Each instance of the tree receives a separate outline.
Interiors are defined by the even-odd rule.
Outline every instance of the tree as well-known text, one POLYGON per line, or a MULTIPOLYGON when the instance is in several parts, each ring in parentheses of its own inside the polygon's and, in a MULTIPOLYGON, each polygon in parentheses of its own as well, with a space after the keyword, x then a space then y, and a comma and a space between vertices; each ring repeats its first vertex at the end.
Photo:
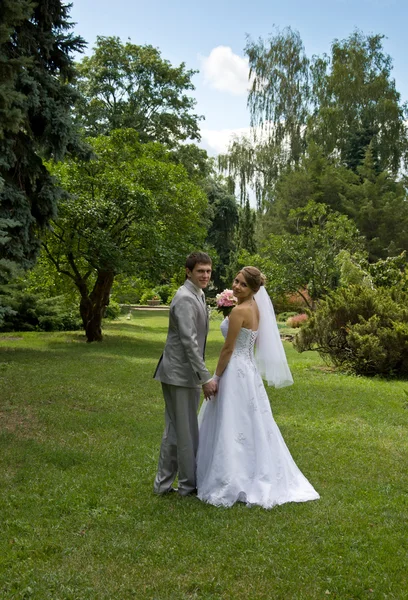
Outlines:
POLYGON ((207 182, 210 181, 214 170, 214 159, 209 157, 206 150, 203 149, 194 144, 181 144, 172 149, 170 155, 175 164, 180 164, 184 166, 190 178, 201 185, 204 189, 208 188, 207 182))
POLYGON ((339 285, 340 273, 340 266, 336 260, 337 256, 342 249, 348 249, 352 254, 362 250, 362 241, 353 222, 345 216, 331 210, 325 205, 310 201, 305 207, 292 210, 288 217, 292 233, 284 233, 280 235, 270 235, 261 247, 258 255, 251 256, 247 253, 239 258, 257 265, 266 275, 268 292, 275 298, 289 293, 299 295, 310 309, 314 309, 316 302, 339 285))
POLYGON ((316 144, 311 143, 307 151, 297 166, 293 168, 289 168, 284 171, 276 182, 274 193, 274 202, 269 204, 263 218, 263 226, 264 232, 281 233, 286 232, 293 233, 293 225, 288 220, 288 215, 291 210, 305 207, 309 201, 323 204, 338 212, 346 213, 345 204, 353 205, 356 194, 354 186, 358 186, 360 182, 359 177, 341 164, 338 158, 333 157, 327 158, 316 144))
POLYGON ((358 166, 357 173, 342 165, 338 157, 326 158, 320 148, 311 142, 308 150, 298 166, 283 173, 276 184, 275 191, 275 201, 270 206, 262 220, 264 234, 270 232, 277 234, 285 232, 293 233, 293 223, 286 218, 290 210, 305 207, 310 200, 328 206, 333 210, 346 215, 353 220, 360 233, 366 240, 365 245, 371 261, 399 254, 404 250, 408 250, 408 239, 406 233, 408 226, 408 209, 406 189, 403 181, 398 181, 387 171, 377 172, 370 144, 367 149, 363 163, 358 166))
POLYGON ((200 117, 191 112, 197 102, 185 93, 194 89, 191 79, 196 71, 186 70, 184 63, 177 67, 173 67, 170 62, 162 58, 159 50, 149 45, 142 46, 133 44, 129 41, 123 44, 118 37, 106 37, 98 36, 93 55, 84 58, 78 66, 79 77, 78 86, 83 95, 84 100, 77 113, 79 119, 88 135, 95 136, 108 133, 112 130, 120 128, 134 128, 139 134, 141 142, 157 141, 172 147, 180 140, 193 139, 200 139, 198 123, 200 117))
POLYGON ((211 222, 208 232, 206 241, 209 245, 214 247, 217 252, 219 260, 214 266, 212 277, 215 287, 220 291, 225 284, 226 270, 229 264, 232 254, 236 247, 236 240, 235 235, 238 223, 239 213, 237 203, 234 196, 228 192, 225 182, 213 178, 209 178, 204 188, 208 198, 211 214, 210 218, 211 222))
POLYGON ((100 341, 102 337, 101 322, 116 274, 125 273, 158 280, 168 279, 189 251, 203 242, 207 223, 204 217, 207 206, 206 196, 196 184, 190 181, 184 167, 173 164, 171 154, 159 143, 140 144, 136 131, 130 129, 113 131, 110 136, 101 136, 90 141, 96 157, 92 161, 69 160, 62 164, 53 166, 52 171, 67 192, 60 202, 58 219, 53 222, 51 230, 43 242, 48 257, 58 271, 71 279, 80 293, 80 312, 88 341, 100 341))
POLYGON ((395 175, 400 170, 401 162, 406 160, 408 145, 406 118, 408 114, 406 104, 402 104, 391 75, 392 61, 391 57, 383 52, 382 42, 384 35, 365 35, 357 31, 344 40, 334 40, 330 59, 327 55, 315 59, 311 67, 312 78, 314 83, 313 92, 316 108, 308 124, 309 136, 321 146, 327 156, 334 152, 338 153, 344 162, 356 170, 358 166, 358 160, 363 161, 367 148, 371 146, 378 168, 381 172, 387 170, 395 175))
POLYGON ((309 116, 310 106, 309 61, 306 55, 299 33, 288 27, 282 32, 278 31, 265 43, 261 38, 256 42, 248 40, 245 50, 249 60, 251 88, 248 97, 248 102, 251 118, 251 126, 255 128, 255 132, 260 128, 266 132, 267 144, 280 149, 278 156, 282 157, 285 163, 297 163, 305 148, 305 128, 309 116))
POLYGON ((399 181, 392 177, 388 171, 377 172, 371 145, 366 150, 364 161, 358 168, 359 183, 353 186, 354 196, 353 201, 344 201, 343 210, 353 219, 361 233, 367 240, 366 245, 371 263, 379 259, 396 255, 408 250, 408 202, 406 186, 403 181, 399 181))
POLYGON ((2 0, 0 7, 0 279, 5 280, 18 265, 27 268, 33 265, 39 249, 38 232, 56 215, 56 207, 60 192, 41 159, 52 157, 57 161, 62 159, 67 152, 84 152, 74 127, 71 112, 78 95, 72 84, 74 77, 74 65, 71 53, 82 51, 85 41, 69 32, 72 26, 68 19, 70 7, 59 0, 38 0, 35 4, 25 0, 2 0))
POLYGON ((248 251, 250 253, 255 253, 257 249, 255 240, 256 218, 256 212, 250 206, 249 199, 248 196, 243 207, 240 207, 239 214, 239 221, 237 235, 237 244, 238 248, 248 251))
POLYGON ((382 51, 382 36, 356 32, 344 40, 333 42, 330 56, 326 55, 310 59, 306 56, 299 34, 288 28, 282 32, 278 31, 266 41, 248 42, 245 50, 249 58, 251 87, 248 99, 253 130, 251 139, 234 140, 228 153, 220 159, 220 167, 240 183, 241 198, 245 198, 249 185, 255 190, 258 204, 261 208, 275 200, 275 185, 281 174, 297 167, 312 142, 321 148, 325 158, 337 157, 342 165, 357 172, 370 146, 377 172, 389 171, 395 178, 402 164, 406 164, 408 156, 407 104, 402 103, 391 74, 393 60, 382 51))

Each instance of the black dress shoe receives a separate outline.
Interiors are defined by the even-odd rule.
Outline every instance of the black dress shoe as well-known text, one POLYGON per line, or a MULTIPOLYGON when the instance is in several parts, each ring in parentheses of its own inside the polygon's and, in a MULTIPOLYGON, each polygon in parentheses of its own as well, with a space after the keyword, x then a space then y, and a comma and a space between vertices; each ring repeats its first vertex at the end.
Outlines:
POLYGON ((174 493, 178 491, 178 488, 170 487, 169 489, 162 491, 158 492, 154 491, 155 494, 159 496, 164 496, 169 494, 174 493))
POLYGON ((182 496, 196 496, 197 494, 197 489, 194 489, 190 491, 186 491, 178 489, 179 493, 182 496))

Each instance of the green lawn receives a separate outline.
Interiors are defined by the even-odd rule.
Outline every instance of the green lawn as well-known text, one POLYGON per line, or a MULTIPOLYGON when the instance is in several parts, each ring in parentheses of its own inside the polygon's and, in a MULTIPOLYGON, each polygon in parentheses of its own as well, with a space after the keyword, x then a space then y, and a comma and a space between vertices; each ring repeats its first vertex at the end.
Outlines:
MULTIPOLYGON (((87 345, 79 333, 0 334, 0 599, 77 600, 88 599, 201 600, 408 599, 408 396, 408 382, 358 378, 331 372, 314 353, 297 354, 290 345, 286 346, 296 385, 279 391, 269 390, 275 418, 298 465, 321 494, 321 501, 286 505, 267 511, 238 505, 228 510, 202 504, 197 498, 157 497, 151 493, 163 423, 163 405, 160 386, 151 376, 164 343, 167 327, 167 313, 136 311, 130 321, 123 319, 107 326, 104 343, 87 345)), ((207 364, 214 369, 221 342, 217 319, 211 323, 207 364)))

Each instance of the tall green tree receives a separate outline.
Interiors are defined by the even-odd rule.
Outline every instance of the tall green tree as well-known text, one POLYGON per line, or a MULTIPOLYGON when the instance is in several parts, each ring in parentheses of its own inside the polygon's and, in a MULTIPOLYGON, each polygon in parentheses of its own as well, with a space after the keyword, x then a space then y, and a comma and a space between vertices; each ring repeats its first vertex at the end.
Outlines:
POLYGON ((131 274, 151 280, 168 279, 188 253, 204 241, 207 224, 206 220, 207 198, 198 185, 190 180, 184 167, 173 163, 171 154, 159 143, 140 144, 135 130, 114 130, 110 136, 101 136, 90 141, 96 157, 92 161, 70 160, 51 169, 67 193, 60 201, 58 219, 53 222, 52 227, 44 241, 44 248, 49 259, 59 272, 71 279, 79 291, 81 316, 88 341, 100 341, 102 337, 101 323, 115 277, 120 273, 131 274))
POLYGON ((209 177, 204 188, 208 198, 211 223, 209 227, 206 242, 217 251, 218 259, 213 269, 212 279, 217 290, 221 291, 224 287, 227 270, 232 254, 235 250, 237 241, 236 234, 239 218, 239 209, 234 195, 228 192, 227 186, 225 182, 209 177))
POLYGON ((294 225, 292 220, 288 219, 288 215, 291 210, 305 207, 310 200, 324 205, 351 218, 364 238, 370 261, 399 254, 408 248, 408 212, 407 191, 403 180, 397 180, 387 171, 378 172, 370 145, 367 149, 363 163, 358 166, 357 173, 341 164, 339 157, 326 158, 322 150, 313 144, 309 144, 309 153, 303 157, 299 166, 288 170, 278 180, 275 190, 275 200, 262 219, 264 235, 271 232, 277 234, 285 232, 293 233, 294 225))
POLYGON ((397 255, 404 251, 408 251, 408 198, 406 180, 397 180, 387 171, 377 171, 371 145, 366 150, 364 161, 358 168, 358 173, 360 181, 358 185, 353 186, 354 196, 351 201, 345 201, 343 211, 353 219, 362 235, 364 235, 369 256, 371 262, 397 255))
POLYGON ((288 293, 298 294, 312 310, 318 300, 339 286, 341 268, 336 258, 341 250, 348 250, 351 254, 363 252, 362 239, 354 223, 344 215, 332 210, 325 205, 310 201, 305 207, 294 209, 288 215, 291 233, 287 232, 278 235, 274 234, 267 237, 255 256, 245 252, 238 255, 235 269, 250 261, 257 265, 266 275, 268 292, 276 298, 288 293))
POLYGON ((54 181, 43 164, 43 158, 53 157, 58 162, 69 152, 80 152, 84 150, 73 125, 72 108, 78 97, 78 93, 72 84, 75 74, 72 54, 83 50, 84 41, 70 32, 69 7, 59 0, 38 0, 34 3, 27 0, 3 0, 0 4, 0 279, 6 279, 17 266, 27 268, 33 265, 39 249, 39 231, 55 216, 57 203, 60 193, 54 181))
POLYGON ((289 27, 281 31, 277 30, 267 41, 260 39, 256 41, 248 40, 245 50, 249 60, 251 86, 248 97, 248 105, 251 117, 251 124, 256 133, 259 128, 266 134, 266 144, 279 149, 275 155, 286 163, 297 163, 305 149, 305 131, 310 112, 310 62, 306 55, 303 43, 298 33, 289 27))
POLYGON ((407 164, 408 150, 407 104, 402 103, 392 75, 392 59, 383 51, 381 35, 365 35, 357 31, 345 39, 333 41, 330 55, 307 58, 299 34, 289 29, 277 32, 266 41, 248 41, 246 52, 249 59, 251 84, 248 101, 253 129, 252 138, 233 141, 227 155, 220 158, 220 167, 239 182, 243 200, 249 186, 254 189, 258 203, 262 208, 275 200, 275 185, 282 173, 299 165, 311 142, 321 147, 325 158, 337 156, 341 164, 357 172, 370 145, 377 172, 388 171, 395 177, 402 164, 407 164))
POLYGON ((118 37, 108 37, 98 36, 92 56, 84 58, 78 66, 79 77, 78 84, 84 100, 77 113, 78 117, 88 135, 95 136, 109 133, 112 129, 125 128, 134 128, 138 133, 142 142, 157 141, 172 147, 179 141, 189 139, 200 139, 198 123, 201 117, 192 112, 196 103, 188 93, 194 89, 191 79, 195 71, 187 70, 184 63, 174 68, 168 60, 163 59, 159 50, 149 45, 137 45, 130 42, 122 43, 118 37))
POLYGON ((371 146, 379 171, 387 170, 395 175, 407 157, 408 141, 406 120, 408 115, 407 104, 403 104, 392 77, 392 58, 384 52, 382 42, 384 35, 366 35, 356 31, 345 40, 334 40, 330 57, 325 55, 313 60, 311 68, 313 87, 313 96, 316 107, 308 123, 308 133, 324 150, 327 156, 336 151, 344 162, 356 170, 358 166, 358 159, 363 160, 368 146, 371 146))
POLYGON ((239 220, 237 234, 237 244, 238 248, 248 251, 250 253, 255 253, 257 249, 256 238, 255 240, 256 232, 256 214, 255 210, 251 208, 248 196, 243 207, 240 207, 239 214, 239 220))

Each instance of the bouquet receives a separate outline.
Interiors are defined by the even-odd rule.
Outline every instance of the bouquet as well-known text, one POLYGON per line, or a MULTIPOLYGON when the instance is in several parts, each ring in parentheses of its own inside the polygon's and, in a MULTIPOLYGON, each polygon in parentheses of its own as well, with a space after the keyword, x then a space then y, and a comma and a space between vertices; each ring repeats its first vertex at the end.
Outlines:
POLYGON ((216 295, 217 311, 222 313, 224 317, 228 316, 237 302, 237 298, 233 294, 233 290, 226 289, 221 293, 216 295))

